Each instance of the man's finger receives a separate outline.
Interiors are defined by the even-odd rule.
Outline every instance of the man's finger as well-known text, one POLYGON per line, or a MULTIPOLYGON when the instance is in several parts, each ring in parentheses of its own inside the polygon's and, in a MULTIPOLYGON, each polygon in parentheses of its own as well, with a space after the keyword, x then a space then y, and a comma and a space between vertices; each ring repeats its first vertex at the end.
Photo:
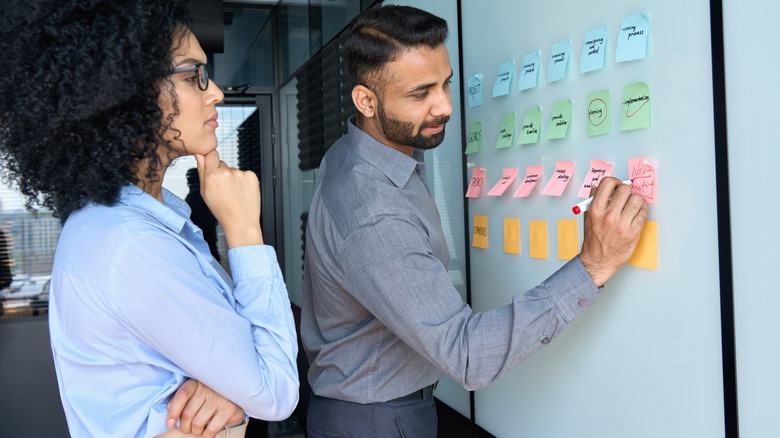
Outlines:
POLYGON ((172 428, 176 426, 176 424, 180 418, 184 408, 194 393, 197 386, 197 382, 190 379, 183 384, 182 384, 168 403, 168 408, 166 425, 168 428, 172 428))

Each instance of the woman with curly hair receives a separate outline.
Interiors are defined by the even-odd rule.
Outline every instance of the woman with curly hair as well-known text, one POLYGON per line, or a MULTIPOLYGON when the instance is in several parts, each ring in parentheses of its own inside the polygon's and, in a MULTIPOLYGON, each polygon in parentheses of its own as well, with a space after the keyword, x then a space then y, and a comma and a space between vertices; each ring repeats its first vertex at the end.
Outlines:
POLYGON ((6 66, 0 78, 0 153, 6 176, 27 198, 28 209, 48 208, 65 221, 57 247, 50 288, 50 333, 60 392, 72 437, 215 435, 224 424, 240 421, 247 415, 273 421, 288 417, 298 401, 297 343, 289 301, 273 248, 264 245, 260 224, 260 192, 256 175, 227 167, 216 151, 217 104, 225 96, 208 77, 207 57, 187 25, 187 9, 177 0, 34 0, 25 2, 0 0, 0 49, 6 66), (214 259, 199 229, 190 221, 187 203, 161 187, 164 173, 175 157, 195 155, 203 198, 224 229, 228 245, 232 279, 214 259))

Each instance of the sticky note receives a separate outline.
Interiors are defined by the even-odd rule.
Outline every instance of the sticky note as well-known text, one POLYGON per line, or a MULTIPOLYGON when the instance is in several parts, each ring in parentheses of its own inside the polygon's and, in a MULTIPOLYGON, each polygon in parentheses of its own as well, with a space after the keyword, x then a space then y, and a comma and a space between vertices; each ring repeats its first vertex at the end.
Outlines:
POLYGON ((566 220, 558 220, 558 259, 565 260, 571 260, 578 254, 579 244, 577 219, 568 219, 566 220))
POLYGON ((477 74, 468 78, 468 102, 469 108, 479 107, 482 103, 482 93, 481 84, 483 75, 477 74))
POLYGON ((602 179, 605 177, 613 176, 613 166, 605 161, 595 159, 591 159, 589 170, 581 186, 577 196, 581 198, 590 198, 591 188, 597 187, 602 179))
POLYGON ((561 80, 565 78, 568 70, 568 64, 571 54, 571 40, 566 40, 553 45, 548 63, 547 74, 547 81, 550 83, 561 80))
POLYGON ((571 99, 554 103, 552 112, 545 135, 545 139, 558 139, 566 137, 570 125, 573 105, 571 99))
POLYGON ((485 174, 485 169, 478 167, 472 167, 472 177, 465 197, 479 197, 481 193, 484 184, 485 174))
POLYGON ((493 87, 493 97, 503 96, 509 94, 511 81, 514 74, 515 65, 514 61, 510 61, 499 66, 499 72, 493 87))
POLYGON ((580 73, 584 73, 602 69, 605 65, 606 46, 608 39, 608 33, 606 25, 586 32, 584 39, 584 43, 580 60, 580 73))
POLYGON ((621 29, 618 36, 616 54, 616 62, 622 62, 634 60, 643 59, 647 57, 647 45, 650 27, 650 19, 643 13, 627 16, 622 21, 621 29))
POLYGON ((541 194, 553 196, 560 196, 574 175, 575 165, 573 162, 565 161, 556 161, 556 167, 555 171, 541 194))
POLYGON ((476 122, 471 124, 470 123, 466 152, 465 150, 465 154, 472 154, 478 152, 481 145, 482 145, 483 131, 483 126, 482 122, 476 122))
POLYGON ((488 245, 488 227, 487 216, 475 215, 474 218, 474 226, 472 246, 484 249, 486 249, 488 245))
POLYGON ((497 149, 505 148, 512 146, 516 127, 516 116, 514 112, 503 115, 501 119, 499 133, 495 147, 497 149))
POLYGON ((640 234, 640 238, 634 252, 628 261, 631 266, 657 270, 657 223, 654 221, 645 221, 643 228, 640 234))
POLYGON ((541 51, 536 51, 523 56, 523 64, 519 74, 518 81, 519 89, 520 91, 529 89, 537 86, 538 74, 541 58, 541 51))
POLYGON ((504 218, 504 252, 519 255, 520 253, 520 230, 519 219, 513 218, 504 218))
POLYGON ((525 111, 521 129, 518 138, 518 144, 528 144, 535 143, 538 141, 541 122, 541 107, 535 107, 525 111))
POLYGON ((505 168, 502 172, 502 177, 494 187, 488 192, 487 196, 501 196, 514 181, 517 177, 517 168, 505 168))
POLYGON ((542 178, 543 174, 543 166, 539 165, 535 165, 526 167, 526 175, 523 181, 520 186, 517 190, 513 195, 513 197, 525 197, 529 195, 538 182, 542 178))
POLYGON ((609 90, 605 90, 595 93, 589 94, 587 100, 587 110, 586 114, 587 128, 587 136, 594 136, 611 133, 611 98, 609 90))
POLYGON ((650 125, 650 90, 648 85, 642 82, 632 84, 628 85, 623 88, 623 98, 621 111, 620 128, 621 131, 646 128, 650 125))
POLYGON ((547 225, 547 221, 530 221, 529 228, 529 241, 530 245, 529 254, 531 258, 548 259, 548 246, 547 225))
POLYGON ((628 160, 629 172, 629 178, 632 182, 632 193, 637 193, 644 197, 648 204, 653 204, 657 203, 657 186, 656 171, 649 161, 643 156, 638 158, 632 158, 628 160))

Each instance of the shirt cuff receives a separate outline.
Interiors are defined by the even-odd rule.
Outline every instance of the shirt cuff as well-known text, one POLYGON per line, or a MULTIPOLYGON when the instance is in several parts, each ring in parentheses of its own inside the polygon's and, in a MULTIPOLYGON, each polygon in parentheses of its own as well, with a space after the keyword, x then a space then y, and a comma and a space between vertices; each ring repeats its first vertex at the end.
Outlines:
POLYGON ((594 302, 597 294, 602 288, 597 287, 579 259, 579 257, 576 257, 568 262, 545 281, 545 285, 551 292, 555 301, 556 305, 560 310, 562 316, 567 324, 571 322, 575 317, 594 302))
POLYGON ((228 254, 230 262, 231 274, 234 284, 238 285, 241 281, 252 278, 263 277, 282 277, 275 251, 273 247, 266 245, 247 245, 233 248, 229 250, 228 254))

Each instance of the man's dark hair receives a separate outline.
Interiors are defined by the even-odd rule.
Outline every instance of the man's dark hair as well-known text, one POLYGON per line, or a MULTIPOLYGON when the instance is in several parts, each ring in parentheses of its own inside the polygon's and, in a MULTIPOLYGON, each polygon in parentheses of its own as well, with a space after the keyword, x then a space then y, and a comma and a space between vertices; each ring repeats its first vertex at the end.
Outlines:
POLYGON ((383 87, 377 79, 386 64, 395 60, 406 50, 422 46, 434 48, 444 43, 448 35, 448 27, 446 21, 423 10, 407 6, 387 6, 375 9, 368 9, 353 19, 348 28, 342 51, 353 86, 363 85, 377 92, 383 87))

